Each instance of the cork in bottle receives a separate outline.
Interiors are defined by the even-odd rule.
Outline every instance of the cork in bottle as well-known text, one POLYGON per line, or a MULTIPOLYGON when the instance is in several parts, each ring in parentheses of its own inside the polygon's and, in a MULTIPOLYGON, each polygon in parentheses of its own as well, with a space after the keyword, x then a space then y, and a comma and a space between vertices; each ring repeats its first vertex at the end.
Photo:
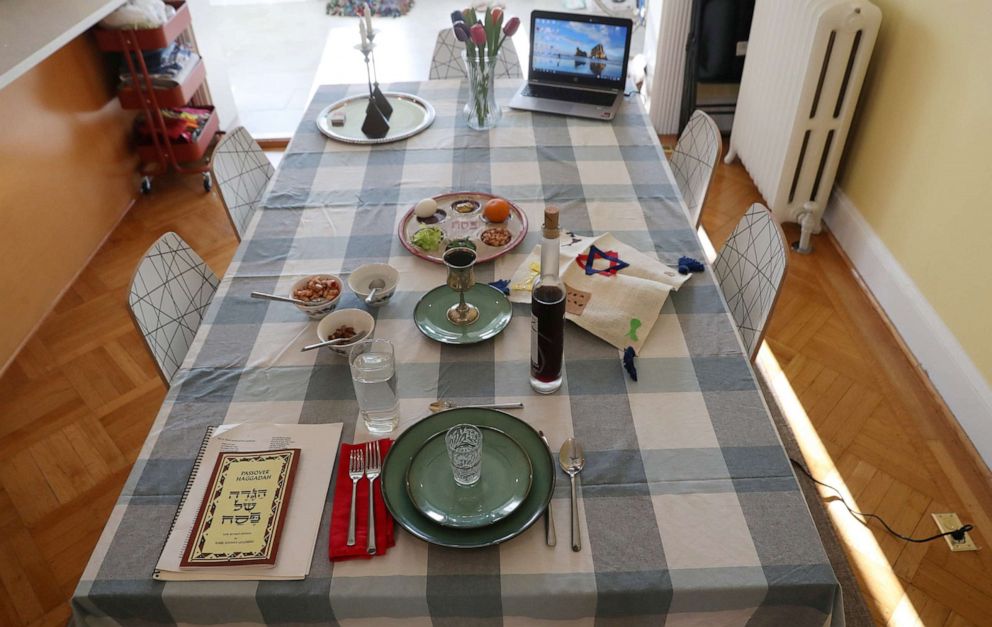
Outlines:
POLYGON ((551 239, 556 239, 560 237, 559 218, 559 208, 556 206, 550 205, 546 207, 544 214, 543 237, 551 239))

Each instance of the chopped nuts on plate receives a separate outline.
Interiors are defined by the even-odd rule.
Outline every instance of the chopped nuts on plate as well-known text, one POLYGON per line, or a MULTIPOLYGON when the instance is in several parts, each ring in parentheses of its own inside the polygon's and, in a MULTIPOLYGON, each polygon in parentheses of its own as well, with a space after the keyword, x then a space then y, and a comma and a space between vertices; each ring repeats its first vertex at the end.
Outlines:
POLYGON ((499 247, 505 246, 511 242, 512 235, 508 229, 503 227, 495 227, 484 230, 480 235, 479 239, 488 246, 499 247))

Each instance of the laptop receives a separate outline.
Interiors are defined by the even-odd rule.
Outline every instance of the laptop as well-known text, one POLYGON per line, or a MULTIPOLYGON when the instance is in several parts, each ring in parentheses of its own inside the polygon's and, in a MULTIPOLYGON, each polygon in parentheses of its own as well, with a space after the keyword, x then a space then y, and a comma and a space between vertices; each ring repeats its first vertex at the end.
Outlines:
POLYGON ((528 80, 508 104, 511 108, 612 121, 623 100, 633 24, 631 20, 596 15, 576 14, 534 10, 531 14, 529 69, 528 80))

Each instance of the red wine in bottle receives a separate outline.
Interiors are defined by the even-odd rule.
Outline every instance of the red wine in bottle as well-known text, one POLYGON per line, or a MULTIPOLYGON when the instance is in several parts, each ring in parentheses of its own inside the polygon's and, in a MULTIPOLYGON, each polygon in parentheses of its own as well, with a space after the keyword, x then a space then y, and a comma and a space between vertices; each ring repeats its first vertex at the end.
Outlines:
POLYGON ((531 300, 532 311, 530 384, 537 393, 550 394, 558 390, 562 384, 564 339, 565 289, 559 277, 560 232, 559 227, 559 209, 550 205, 545 211, 541 249, 541 268, 539 277, 534 282, 531 300))
POLYGON ((564 338, 565 292, 561 287, 553 285, 541 285, 532 292, 532 340, 531 377, 541 383, 550 384, 556 382, 561 385, 564 338))

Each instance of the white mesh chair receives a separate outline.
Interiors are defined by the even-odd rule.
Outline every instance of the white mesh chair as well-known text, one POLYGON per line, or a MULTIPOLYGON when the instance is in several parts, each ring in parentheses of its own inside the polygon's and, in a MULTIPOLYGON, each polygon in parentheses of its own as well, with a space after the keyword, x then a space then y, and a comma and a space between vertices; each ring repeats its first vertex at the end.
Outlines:
POLYGON ((756 203, 752 205, 741 219, 719 253, 713 265, 714 272, 738 328, 745 349, 752 360, 755 356, 763 338, 767 322, 775 305, 787 266, 786 244, 781 229, 770 212, 764 205, 756 203))
POLYGON ((678 140, 669 160, 676 181, 689 212, 690 222, 694 227, 698 226, 702 209, 708 192, 713 172, 722 151, 722 138, 718 127, 713 119, 704 112, 697 110, 693 114, 678 140))
MULTIPOLYGON (((449 27, 441 30, 438 34, 430 68, 429 80, 443 79, 467 78, 467 70, 463 57, 465 44, 456 39, 453 30, 449 27)), ((496 78, 522 78, 522 72, 517 52, 512 39, 508 37, 500 48, 497 58, 496 67, 496 78)))
POLYGON ((167 385, 184 360, 204 314, 218 286, 218 279, 199 256, 176 233, 168 232, 161 236, 146 252, 132 279, 129 296, 130 311, 152 354, 167 385))
POLYGON ((224 135, 216 147, 212 157, 212 170, 231 221, 240 241, 260 201, 263 193, 273 173, 274 169, 262 150, 244 127, 238 127, 232 131, 224 135))

